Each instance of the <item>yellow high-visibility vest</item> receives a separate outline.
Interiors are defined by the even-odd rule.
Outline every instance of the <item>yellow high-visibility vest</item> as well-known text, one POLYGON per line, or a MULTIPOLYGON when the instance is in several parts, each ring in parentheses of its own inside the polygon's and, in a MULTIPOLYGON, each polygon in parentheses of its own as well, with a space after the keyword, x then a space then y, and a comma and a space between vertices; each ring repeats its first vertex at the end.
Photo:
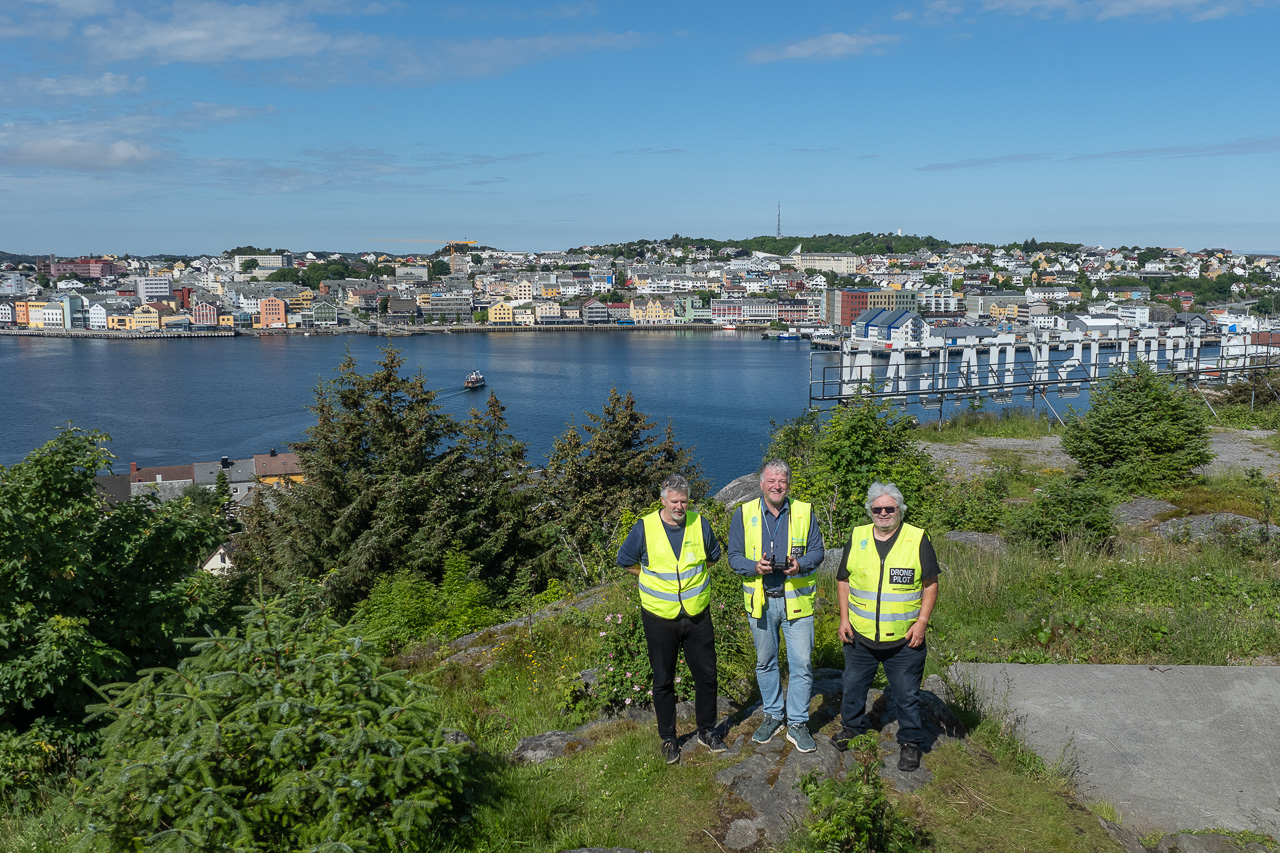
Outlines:
POLYGON ((919 616, 923 595, 922 569, 919 553, 924 531, 909 524, 902 524, 892 548, 884 560, 880 559, 873 535, 874 525, 868 524, 854 529, 847 564, 849 579, 848 606, 850 624, 859 635, 875 642, 889 642, 902 639, 919 616))
MULTIPOLYGON (((783 582, 787 619, 795 619, 813 615, 817 586, 817 576, 815 571, 807 575, 787 576, 783 582)), ((758 499, 741 506, 744 532, 744 554, 749 560, 758 561, 763 555, 762 500, 758 499)), ((796 547, 807 548, 811 517, 811 504, 795 500, 790 500, 789 550, 796 547)), ((743 582, 744 608, 748 616, 759 619, 764 613, 765 599, 763 577, 758 576, 743 582)))
POLYGON ((683 541, 679 555, 673 553, 667 531, 658 511, 643 517, 648 564, 642 567, 638 580, 640 599, 643 608, 661 618, 674 619, 679 615, 682 605, 688 615, 695 615, 706 609, 710 602, 710 577, 706 567, 706 558, 701 518, 696 512, 686 513, 683 541))

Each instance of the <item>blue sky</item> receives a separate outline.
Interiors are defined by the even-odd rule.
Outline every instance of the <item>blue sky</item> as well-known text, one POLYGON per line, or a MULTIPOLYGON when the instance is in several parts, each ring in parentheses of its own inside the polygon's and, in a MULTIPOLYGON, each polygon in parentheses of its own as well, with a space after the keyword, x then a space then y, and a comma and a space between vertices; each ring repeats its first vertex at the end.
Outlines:
POLYGON ((1065 240, 1109 244, 1280 250, 1280 0, 928 0, 922 3, 525 2, 415 3, 332 0, 268 3, 203 0, 4 0, 0 19, 0 250, 35 253, 214 252, 245 244, 307 250, 422 252, 454 238, 525 251, 680 234, 724 239, 774 233, 779 201, 785 235, 897 230, 961 241, 1065 240))

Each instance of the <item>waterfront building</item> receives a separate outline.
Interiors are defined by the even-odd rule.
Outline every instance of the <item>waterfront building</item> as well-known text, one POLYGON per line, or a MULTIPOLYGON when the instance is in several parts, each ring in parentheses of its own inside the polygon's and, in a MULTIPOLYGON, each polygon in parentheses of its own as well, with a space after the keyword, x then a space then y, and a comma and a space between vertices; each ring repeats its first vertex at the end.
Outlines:
POLYGON ((490 325, 497 326, 510 326, 514 325, 514 310, 512 304, 508 302, 496 302, 488 307, 488 321, 490 325))

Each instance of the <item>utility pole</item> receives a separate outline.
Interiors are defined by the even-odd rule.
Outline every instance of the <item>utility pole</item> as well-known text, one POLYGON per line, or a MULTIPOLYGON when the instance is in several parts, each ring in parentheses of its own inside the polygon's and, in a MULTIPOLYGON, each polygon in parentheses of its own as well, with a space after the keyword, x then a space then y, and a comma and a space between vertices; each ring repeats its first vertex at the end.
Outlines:
POLYGON ((782 238, 781 222, 780 203, 780 199, 778 203, 777 214, 777 227, 776 238, 782 238))

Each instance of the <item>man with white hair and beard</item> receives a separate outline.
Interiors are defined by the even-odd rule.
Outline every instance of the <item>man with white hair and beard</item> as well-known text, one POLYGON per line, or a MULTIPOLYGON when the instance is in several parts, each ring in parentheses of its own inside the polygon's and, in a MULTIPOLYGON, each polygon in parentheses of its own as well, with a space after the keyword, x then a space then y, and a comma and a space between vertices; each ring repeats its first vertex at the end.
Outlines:
POLYGON ((898 713, 899 770, 910 772, 919 768, 922 730, 919 695, 927 651, 925 633, 937 599, 939 567, 932 544, 924 530, 902 522, 907 508, 902 493, 894 484, 875 482, 869 488, 865 506, 872 523, 853 528, 846 543, 842 563, 837 573, 837 597, 840 610, 838 634, 843 643, 845 662, 840 732, 831 738, 839 750, 847 749, 849 740, 871 730, 866 711, 866 695, 878 667, 883 665, 898 713))

